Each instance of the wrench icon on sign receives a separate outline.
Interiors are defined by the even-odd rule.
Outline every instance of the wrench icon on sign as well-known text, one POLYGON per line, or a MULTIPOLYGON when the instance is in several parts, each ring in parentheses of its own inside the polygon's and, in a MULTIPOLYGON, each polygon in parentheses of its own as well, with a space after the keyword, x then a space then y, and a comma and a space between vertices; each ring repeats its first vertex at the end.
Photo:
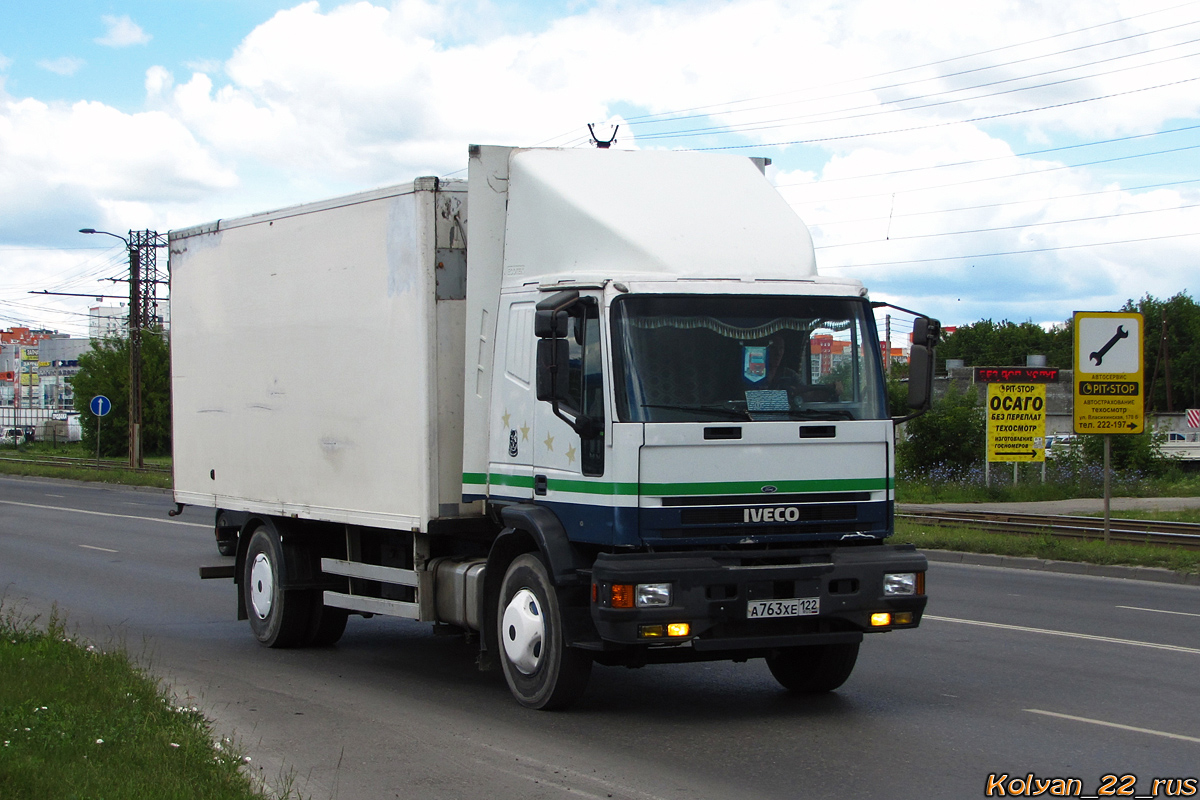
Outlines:
POLYGON ((1089 358, 1094 361, 1096 366, 1101 365, 1104 355, 1120 340, 1129 337, 1129 332, 1125 330, 1123 326, 1118 326, 1117 331, 1111 339, 1098 351, 1090 353, 1089 358))

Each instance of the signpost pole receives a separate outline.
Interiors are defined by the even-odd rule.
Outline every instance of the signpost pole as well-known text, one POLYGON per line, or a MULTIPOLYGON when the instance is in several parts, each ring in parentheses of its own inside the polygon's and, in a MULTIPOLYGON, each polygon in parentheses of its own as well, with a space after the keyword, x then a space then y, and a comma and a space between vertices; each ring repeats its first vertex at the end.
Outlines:
POLYGON ((91 399, 89 406, 90 409, 97 419, 96 437, 97 443, 96 464, 100 466, 100 454, 101 428, 102 418, 110 412, 111 408, 111 402, 106 396, 98 395, 91 399))
POLYGON ((1104 543, 1110 544, 1111 504, 1111 436, 1113 432, 1124 435, 1141 434, 1145 428, 1143 383, 1144 379, 1143 351, 1144 335, 1144 317, 1138 312, 1077 312, 1073 314, 1075 383, 1073 402, 1074 431, 1078 434, 1100 434, 1104 436, 1104 543))
POLYGON ((1110 466, 1111 438, 1111 434, 1105 434, 1104 439, 1104 539, 1105 546, 1110 543, 1110 525, 1111 471, 1110 466))

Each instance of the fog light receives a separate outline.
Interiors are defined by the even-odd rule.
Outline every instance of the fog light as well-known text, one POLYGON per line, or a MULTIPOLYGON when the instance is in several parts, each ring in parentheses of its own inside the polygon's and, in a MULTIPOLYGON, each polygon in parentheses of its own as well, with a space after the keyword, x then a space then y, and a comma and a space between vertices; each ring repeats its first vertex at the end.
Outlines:
POLYGON ((610 605, 614 608, 634 608, 634 586, 625 584, 615 584, 611 586, 610 595, 610 605))
POLYGON ((666 635, 666 626, 659 624, 653 625, 639 625, 638 630, 639 637, 646 638, 660 638, 666 635))
POLYGON ((689 623, 671 623, 667 625, 667 635, 671 637, 684 637, 689 635, 690 631, 690 627, 689 623))
POLYGON ((877 612, 870 615, 870 623, 872 627, 878 627, 889 626, 892 621, 892 615, 888 612, 877 612))
POLYGON ((642 607, 671 606, 672 598, 672 587, 670 583, 650 583, 648 584, 637 584, 636 589, 636 607, 642 607))
POLYGON ((917 573, 898 573, 896 574, 885 574, 883 580, 883 594, 886 596, 909 595, 916 594, 917 588, 917 573))
POLYGON ((896 612, 893 616, 893 624, 900 625, 911 624, 913 621, 913 612, 896 612))

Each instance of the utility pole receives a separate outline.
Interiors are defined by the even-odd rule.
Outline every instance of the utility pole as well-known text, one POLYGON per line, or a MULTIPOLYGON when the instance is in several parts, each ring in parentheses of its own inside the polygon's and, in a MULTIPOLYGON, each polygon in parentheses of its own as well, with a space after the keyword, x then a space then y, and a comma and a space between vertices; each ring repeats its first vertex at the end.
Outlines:
POLYGON ((109 279, 118 282, 126 281, 130 284, 128 328, 130 361, 129 428, 129 464, 131 468, 143 468, 144 462, 141 441, 143 413, 142 402, 142 335, 145 328, 157 321, 157 285, 168 282, 160 278, 157 268, 157 248, 166 246, 166 240, 155 231, 149 230, 136 231, 130 230, 127 238, 103 231, 82 228, 80 233, 102 233, 125 241, 129 256, 129 277, 125 279, 109 279))
POLYGON ((885 315, 885 341, 886 339, 884 358, 885 356, 885 375, 890 378, 891 374, 891 346, 891 314, 885 315))

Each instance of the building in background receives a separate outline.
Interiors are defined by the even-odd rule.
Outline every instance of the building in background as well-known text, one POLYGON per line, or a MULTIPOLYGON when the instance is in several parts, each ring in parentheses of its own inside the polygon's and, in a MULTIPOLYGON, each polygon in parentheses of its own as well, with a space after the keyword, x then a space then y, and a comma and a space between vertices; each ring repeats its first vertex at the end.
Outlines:
POLYGON ((119 306, 93 306, 89 308, 89 340, 100 340, 126 336, 128 329, 128 310, 122 302, 119 306))
POLYGON ((91 347, 91 339, 72 338, 54 331, 14 327, 0 332, 0 426, 24 428, 31 437, 47 419, 64 419, 74 413, 74 397, 70 380, 79 370, 79 357, 91 347))

